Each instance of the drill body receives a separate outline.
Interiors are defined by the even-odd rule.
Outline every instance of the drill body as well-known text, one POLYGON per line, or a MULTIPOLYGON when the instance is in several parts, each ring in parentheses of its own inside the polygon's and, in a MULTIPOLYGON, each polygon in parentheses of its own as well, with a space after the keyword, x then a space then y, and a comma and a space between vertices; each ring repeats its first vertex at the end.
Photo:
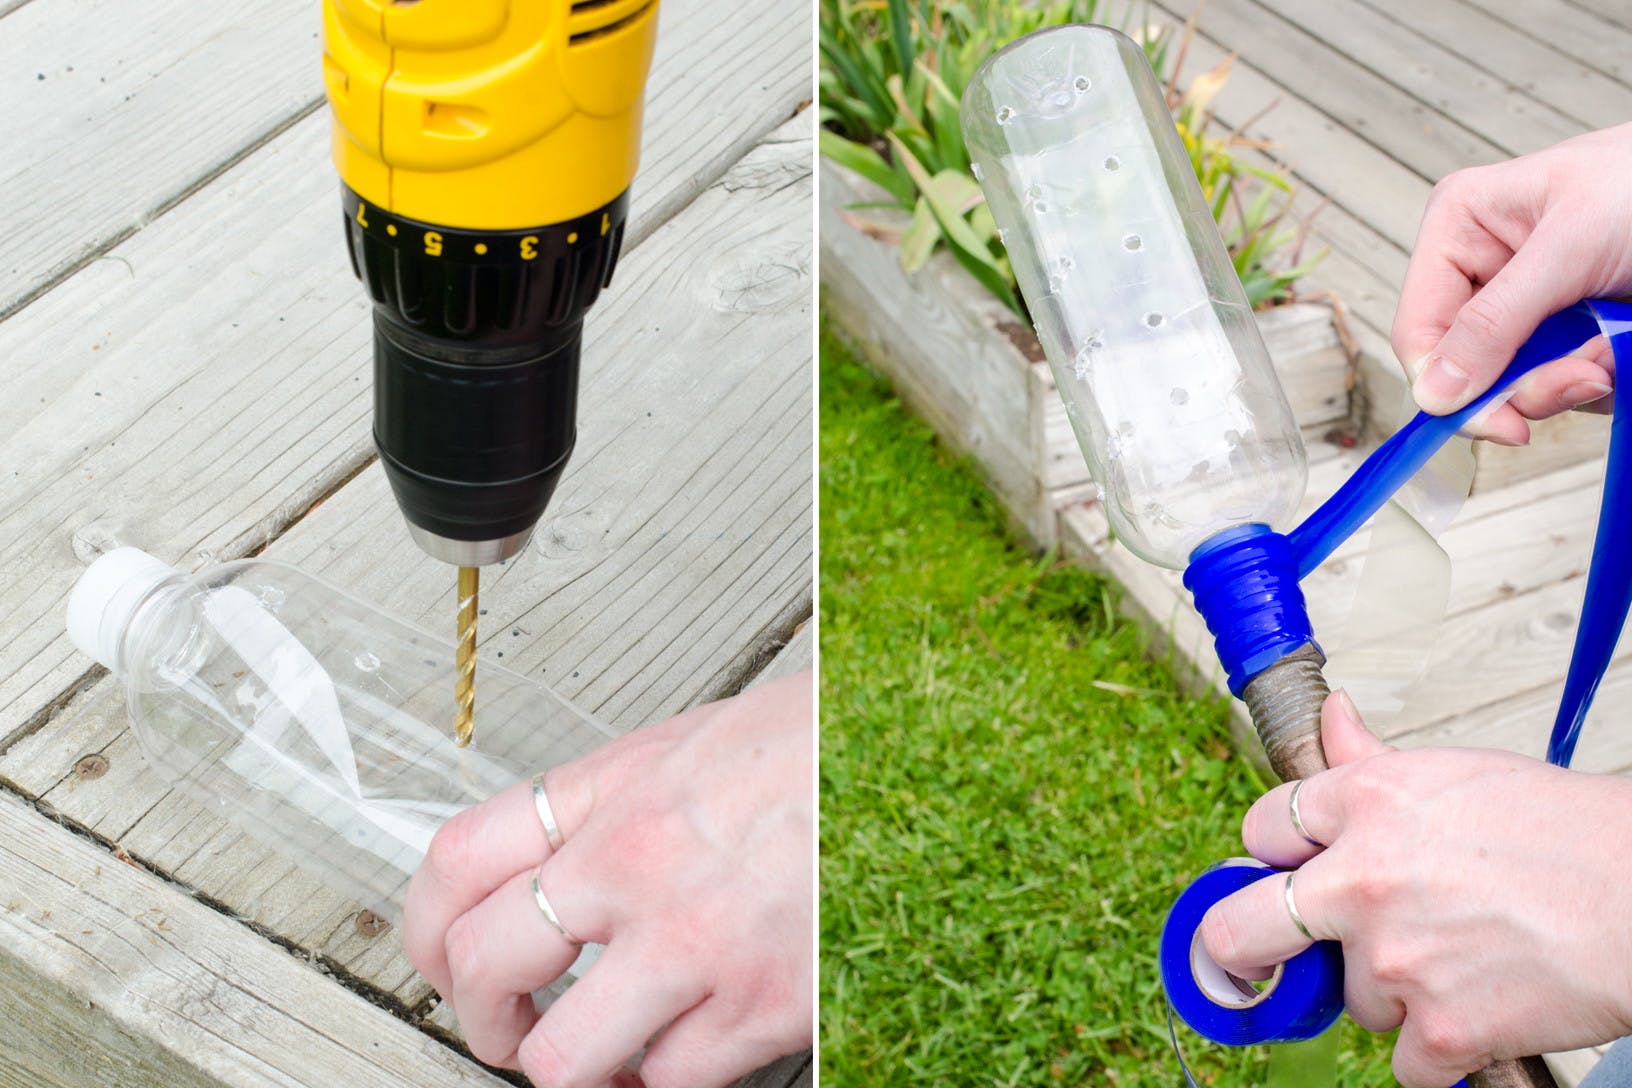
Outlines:
POLYGON ((333 157, 341 176, 345 234, 352 265, 374 305, 374 437, 386 474, 415 541, 435 558, 469 568, 504 560, 522 549, 553 494, 574 445, 582 320, 615 270, 637 158, 645 81, 655 42, 658 0, 324 0, 324 77, 333 118, 333 157))

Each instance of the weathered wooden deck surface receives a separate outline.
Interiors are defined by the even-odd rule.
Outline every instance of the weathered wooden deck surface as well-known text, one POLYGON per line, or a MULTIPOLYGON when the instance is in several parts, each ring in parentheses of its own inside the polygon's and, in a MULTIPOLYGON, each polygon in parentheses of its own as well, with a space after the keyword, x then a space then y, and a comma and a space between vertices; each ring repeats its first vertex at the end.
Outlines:
MULTIPOLYGON (((369 442, 370 321, 341 244, 337 180, 329 161, 315 5, 295 0, 256 0, 230 7, 160 0, 133 8, 101 0, 0 0, 0 340, 0 933, 0 1085, 471 1085, 500 1083, 432 1022, 433 994, 405 963, 396 934, 357 926, 359 908, 167 790, 138 754, 113 683, 69 647, 61 617, 85 541, 117 537, 188 568, 257 552, 292 562, 435 630, 452 622, 452 573, 410 544, 369 442), (91 753, 105 757, 105 774, 75 773, 91 753)), ((747 0, 726 12, 699 0, 664 0, 631 224, 615 284, 588 319, 578 452, 529 550, 484 578, 484 649, 545 681, 614 728, 627 729, 810 662, 812 581, 810 16, 807 0, 747 0)), ((752 1077, 763 1088, 810 1080, 808 1053, 752 1077)))
MULTIPOLYGON (((1303 288, 1337 292, 1370 359, 1360 375, 1361 393, 1384 403, 1373 413, 1389 418, 1405 393, 1386 339, 1427 193, 1438 179, 1461 167, 1496 162, 1632 118, 1632 8, 1612 0, 1207 0, 1184 69, 1185 79, 1237 54, 1230 79, 1214 103, 1221 122, 1273 143, 1301 186, 1300 208, 1330 202, 1313 222, 1329 255, 1303 288)), ((1480 489, 1440 540, 1452 558, 1454 575, 1448 614, 1419 690, 1383 729, 1395 744, 1499 746, 1541 756, 1572 647, 1602 479, 1603 421, 1577 417, 1537 428, 1539 449, 1481 450, 1480 472, 1488 479, 1528 476, 1520 482, 1480 489)), ((1174 573, 1153 569, 1109 544, 1101 511, 1085 504, 1066 512, 1062 534, 1070 545, 1101 557, 1128 586, 1140 610, 1169 630, 1183 658, 1217 667, 1202 627, 1174 573)), ((1575 765, 1589 770, 1623 772, 1632 769, 1632 736, 1620 720, 1632 691, 1632 658, 1623 650, 1601 690, 1575 765)), ((1318 631, 1339 625, 1360 575, 1350 549, 1305 582, 1318 631)), ((1311 447, 1310 507, 1331 492, 1364 453, 1315 442, 1311 447)), ((1591 1051, 1556 1057, 1558 1070, 1572 1083, 1596 1060, 1591 1051)), ((1193 13, 1188 0, 1157 0, 1154 6, 1175 24, 1193 13)))

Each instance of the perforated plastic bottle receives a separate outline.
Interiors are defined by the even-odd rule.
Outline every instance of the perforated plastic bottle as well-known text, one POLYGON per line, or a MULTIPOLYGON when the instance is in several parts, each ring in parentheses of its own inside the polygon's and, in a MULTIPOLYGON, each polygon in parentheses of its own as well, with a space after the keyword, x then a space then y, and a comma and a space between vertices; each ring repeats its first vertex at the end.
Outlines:
POLYGON ((448 817, 530 774, 588 753, 612 734, 551 692, 490 661, 480 665, 477 745, 462 749, 453 744, 454 645, 410 626, 289 565, 260 559, 240 560, 190 576, 135 548, 118 548, 98 558, 83 574, 70 596, 66 626, 74 643, 125 682, 133 729, 148 763, 243 830, 371 909, 393 919, 400 917, 403 894, 435 831, 448 817))
POLYGON ((1257 523, 1286 528, 1306 487, 1306 462, 1297 426, 1272 367, 1249 305, 1142 48, 1118 31, 1098 26, 1066 26, 1029 34, 991 57, 975 75, 963 98, 962 123, 976 178, 983 188, 1082 449, 1120 540, 1147 561, 1182 569, 1198 545, 1230 527, 1257 523))

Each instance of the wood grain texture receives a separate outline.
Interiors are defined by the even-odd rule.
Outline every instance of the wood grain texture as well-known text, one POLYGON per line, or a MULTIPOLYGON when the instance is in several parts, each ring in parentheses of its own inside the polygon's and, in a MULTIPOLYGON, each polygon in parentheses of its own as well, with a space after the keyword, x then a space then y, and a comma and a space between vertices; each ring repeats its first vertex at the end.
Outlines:
MULTIPOLYGON (((1484 137, 1509 157, 1535 151, 1585 131, 1589 126, 1540 100, 1506 76, 1491 72, 1476 61, 1482 51, 1483 19, 1469 17, 1461 35, 1444 42, 1433 41, 1381 13, 1362 0, 1329 0, 1320 4, 1300 4, 1283 0, 1254 0, 1270 18, 1278 18, 1327 44, 1451 123, 1458 124, 1484 137)), ((1397 139, 1392 130, 1377 137, 1392 147, 1397 139)))
MULTIPOLYGON (((1461 167, 1506 158, 1501 147, 1483 134, 1402 91, 1349 55, 1342 41, 1326 41, 1309 34, 1249 0, 1224 0, 1204 6, 1197 24, 1209 38, 1227 44, 1258 69, 1273 73, 1277 81, 1348 131, 1361 136, 1382 155, 1395 160, 1430 181, 1461 167)), ((1355 183, 1365 185, 1369 179, 1361 176, 1355 183)))
MULTIPOLYGON (((8 391, 0 416, 0 516, 8 541, 0 547, 0 632, 0 748, 87 672, 62 635, 61 609, 78 568, 72 538, 89 526, 188 565, 257 549, 372 457, 369 429, 369 316, 340 241, 325 116, 305 119, 111 252, 0 324, 0 380, 8 391), (220 227, 246 205, 280 227, 248 247, 220 227)), ((793 0, 756 0, 742 11, 748 42, 778 26, 781 36, 738 64, 698 64, 707 52, 730 53, 739 31, 705 15, 704 0, 667 0, 646 125, 646 161, 637 179, 629 249, 718 178, 731 161, 791 114, 809 89, 808 36, 799 44, 804 17, 793 0), (720 101, 732 101, 731 128, 720 129, 720 101)), ((55 0, 40 0, 6 18, 8 35, 16 19, 55 0)), ((588 322, 593 330, 610 304, 603 301, 588 322)))
POLYGON ((290 1088, 340 1084, 362 1088, 500 1086, 501 1081, 267 941, 153 875, 116 860, 98 845, 49 821, 13 796, 0 794, 0 1008, 27 1031, 9 1032, 0 1054, 0 1084, 12 1088, 80 1088, 115 1084, 123 1088, 290 1088))
POLYGON ((1539 43, 1580 62, 1624 84, 1632 84, 1632 30, 1567 0, 1524 0, 1518 3, 1506 3, 1499 0, 1481 0, 1475 5, 1483 18, 1498 21, 1533 37, 1539 43))
MULTIPOLYGON (((320 101, 322 94, 316 12, 297 0, 250 0, 243 4, 202 6, 181 0, 155 0, 141 5, 139 15, 114 0, 37 0, 5 15, 0 40, 0 143, 0 206, 6 209, 6 227, 0 234, 0 316, 114 240, 138 229, 244 152, 320 101)), ((275 230, 278 221, 257 210, 252 216, 223 215, 214 230, 243 242, 275 230)), ((315 173, 327 168, 326 152, 311 165, 315 173)))
MULTIPOLYGON (((626 259, 586 343, 578 452, 530 549, 484 578, 483 652, 542 681, 620 731, 736 689, 811 609, 810 139, 802 116, 784 125, 626 259)), ((230 829, 219 817, 169 790, 141 758, 112 685, 106 680, 0 759, 0 776, 186 885, 412 1006, 428 994, 402 958, 396 938, 358 933, 355 905, 230 829), (86 783, 71 774, 76 759, 94 749, 110 762, 106 776, 86 783)), ((433 630, 453 622, 452 570, 421 555, 410 541, 377 464, 346 484, 266 551, 433 630)))
MULTIPOLYGON (((1632 86, 1599 72, 1575 56, 1493 17, 1479 5, 1463 0, 1363 0, 1368 6, 1387 15, 1404 28, 1432 42, 1454 45, 1461 57, 1587 127, 1610 127, 1632 117, 1632 86)), ((1601 0, 1602 6, 1626 12, 1622 0, 1601 0)))

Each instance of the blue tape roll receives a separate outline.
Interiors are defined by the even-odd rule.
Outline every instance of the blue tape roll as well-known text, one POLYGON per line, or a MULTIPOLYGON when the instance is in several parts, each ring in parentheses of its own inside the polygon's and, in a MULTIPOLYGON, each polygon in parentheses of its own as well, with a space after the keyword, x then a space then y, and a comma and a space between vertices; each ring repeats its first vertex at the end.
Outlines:
POLYGON ((1164 924, 1160 948, 1160 965, 1164 986, 1173 1010, 1194 1031, 1213 1042, 1231 1046, 1301 1041, 1316 1037, 1334 1023, 1343 1010, 1343 964, 1340 944, 1321 940, 1284 964, 1276 984, 1263 995, 1231 984, 1228 976, 1201 950, 1197 934, 1203 916, 1214 903, 1266 877, 1279 876, 1280 872, 1249 859, 1230 859, 1205 871, 1178 896, 1164 924))

